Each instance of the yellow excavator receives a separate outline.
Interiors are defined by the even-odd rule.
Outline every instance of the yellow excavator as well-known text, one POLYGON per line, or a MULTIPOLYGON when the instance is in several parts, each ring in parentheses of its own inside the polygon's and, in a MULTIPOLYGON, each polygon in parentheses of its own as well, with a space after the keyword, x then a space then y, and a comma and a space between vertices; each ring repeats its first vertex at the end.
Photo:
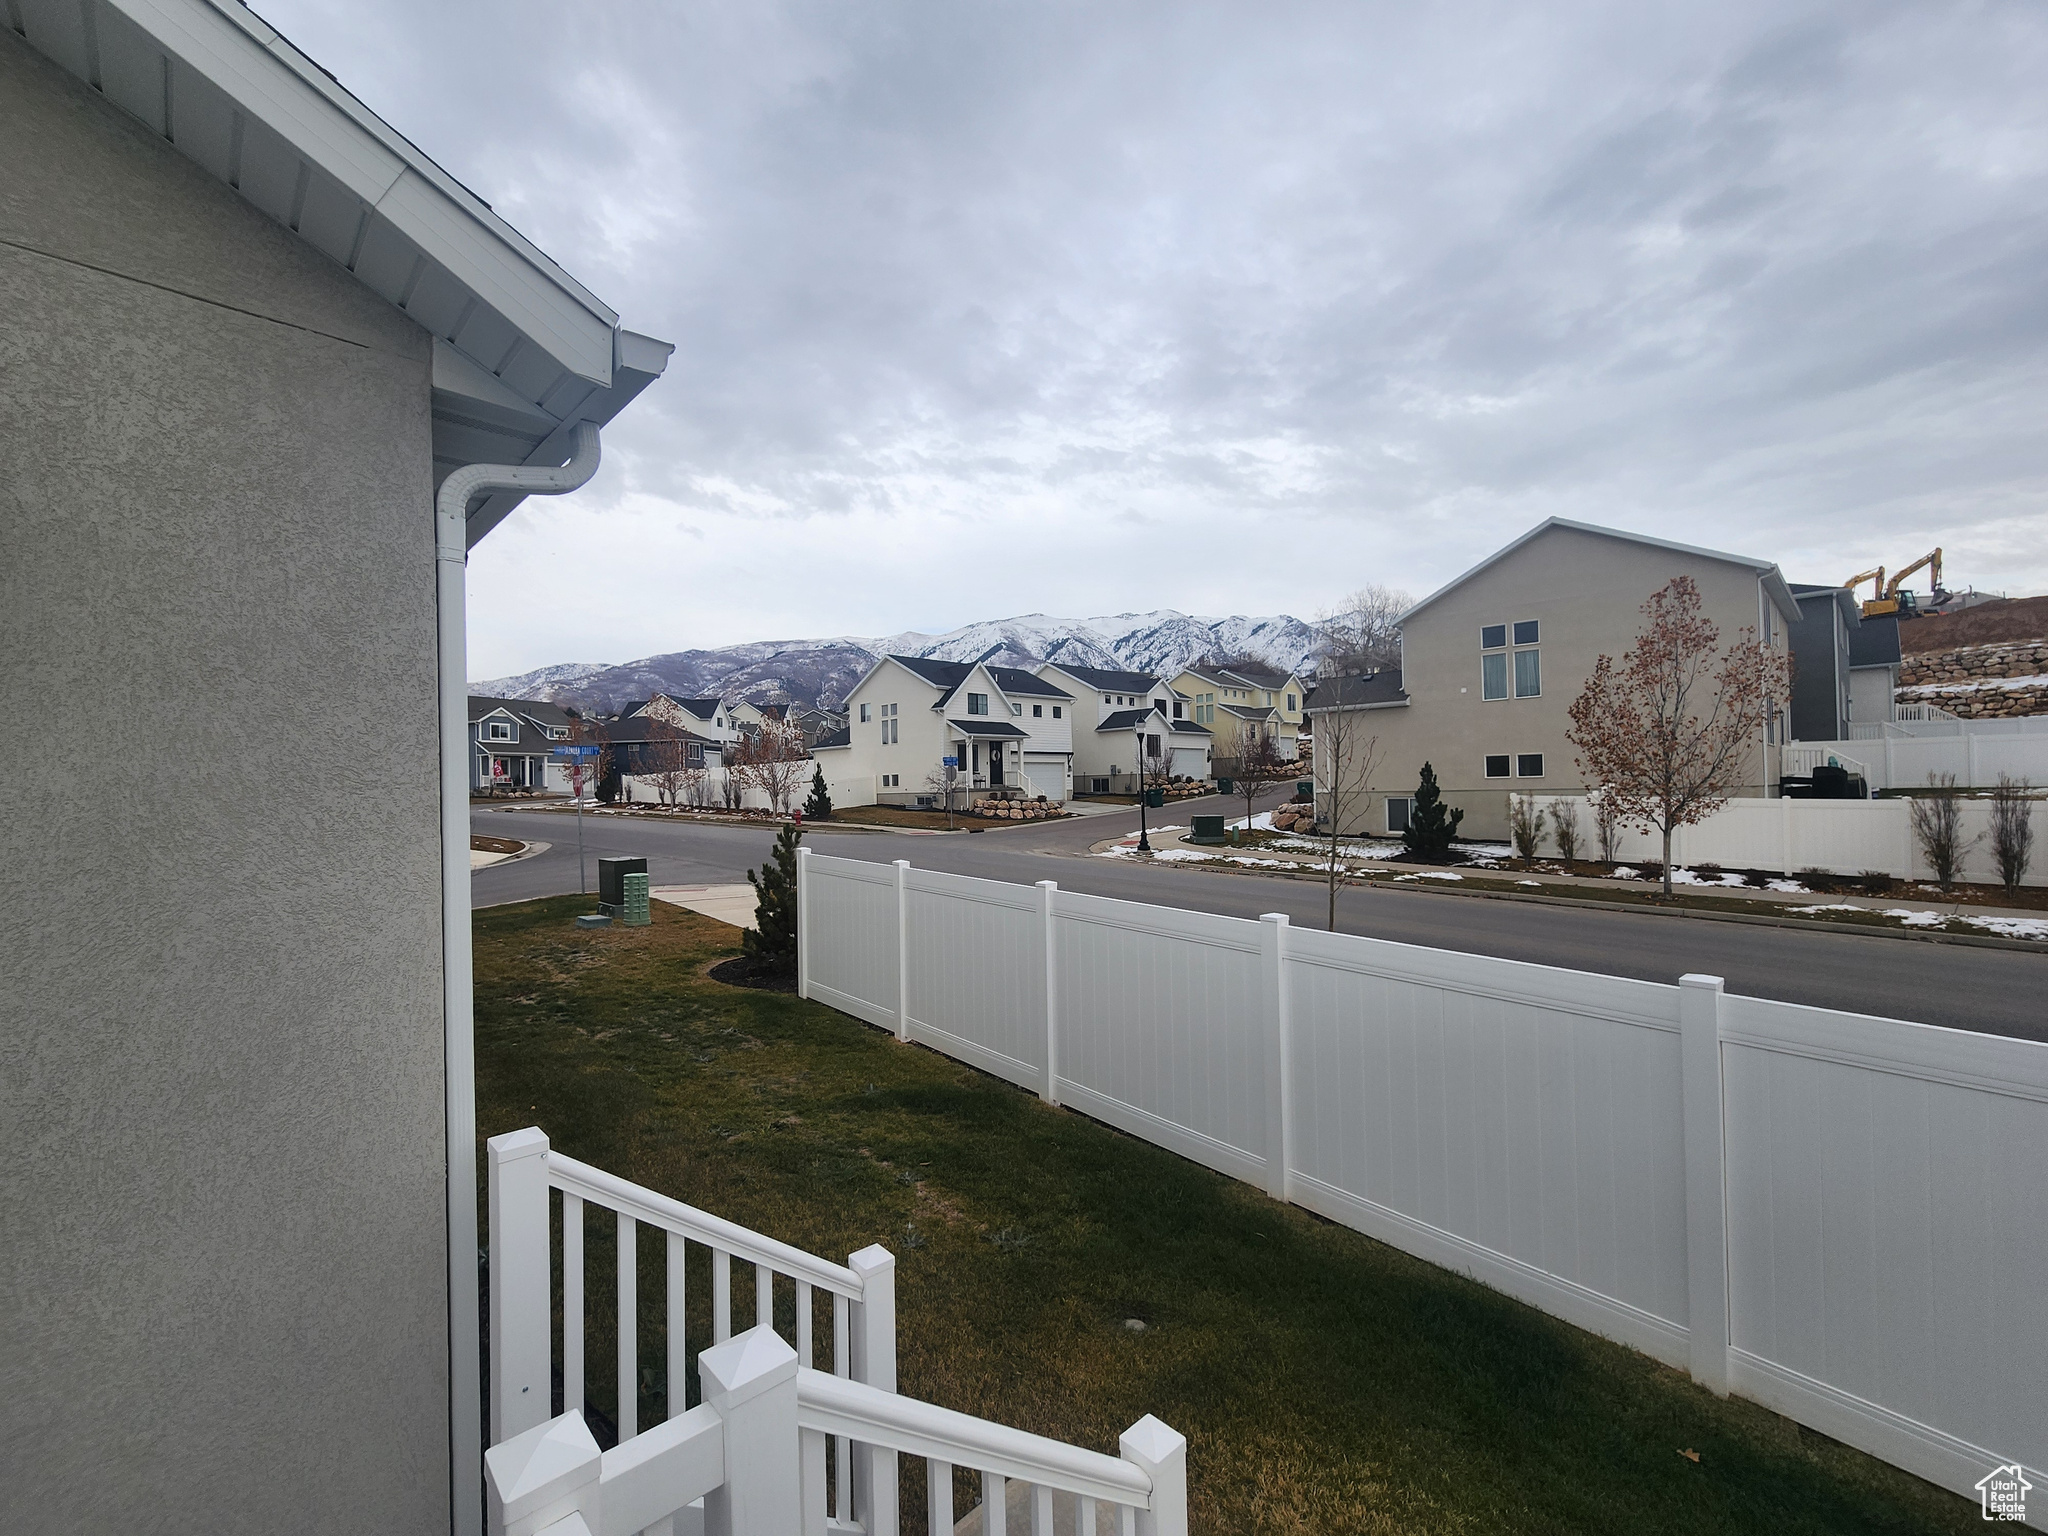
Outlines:
POLYGON ((1902 586, 1905 580, 1925 567, 1929 571, 1930 603, 1942 600, 1942 550, 1937 546, 1926 555, 1902 568, 1886 583, 1884 566, 1880 566, 1851 577, 1844 585, 1853 592, 1867 581, 1873 585, 1873 596, 1862 603, 1863 617, 1870 618, 1896 614, 1902 618, 1918 616, 1922 606, 1916 594, 1902 586))

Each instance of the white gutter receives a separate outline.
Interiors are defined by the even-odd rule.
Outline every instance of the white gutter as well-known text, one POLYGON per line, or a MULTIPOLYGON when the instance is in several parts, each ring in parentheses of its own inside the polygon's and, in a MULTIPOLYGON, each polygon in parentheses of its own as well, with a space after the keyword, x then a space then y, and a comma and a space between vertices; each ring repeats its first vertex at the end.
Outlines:
POLYGON ((467 514, 477 496, 503 491, 549 496, 576 490, 592 478, 600 461, 600 429, 584 421, 574 427, 574 455, 561 468, 477 464, 450 473, 438 493, 435 512, 442 835, 444 1014, 444 1069, 446 1076, 448 1287, 450 1346, 452 1529, 459 1536, 472 1536, 482 1529, 482 1443, 474 1068, 466 638, 467 514))

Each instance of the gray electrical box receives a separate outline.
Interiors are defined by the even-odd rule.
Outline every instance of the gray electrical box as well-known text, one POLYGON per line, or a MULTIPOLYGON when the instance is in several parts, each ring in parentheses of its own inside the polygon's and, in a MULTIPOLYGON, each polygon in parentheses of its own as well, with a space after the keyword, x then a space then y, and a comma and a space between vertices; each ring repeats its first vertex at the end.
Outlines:
POLYGON ((628 874, 647 874, 647 862, 644 856, 608 857, 598 859, 600 909, 611 912, 615 916, 622 916, 626 900, 624 877, 628 874))

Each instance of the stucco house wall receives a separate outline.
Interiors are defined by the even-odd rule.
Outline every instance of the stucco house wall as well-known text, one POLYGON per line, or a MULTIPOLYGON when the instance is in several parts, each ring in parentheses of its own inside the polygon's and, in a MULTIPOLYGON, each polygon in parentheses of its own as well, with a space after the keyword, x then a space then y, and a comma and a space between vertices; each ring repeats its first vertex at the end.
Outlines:
POLYGON ((0 43, 0 360, 0 651, 8 660, 15 718, 37 730, 91 704, 122 723, 125 747, 82 784, 45 752, 0 821, 0 1156, 0 1421, 11 1526, 47 1531, 445 1532, 449 1518, 449 1419, 429 337, 349 276, 7 32, 0 43))
MULTIPOLYGON (((1781 651, 1786 644, 1786 618, 1766 598, 1758 571, 1745 565, 1568 527, 1552 527, 1409 614, 1402 628, 1402 682, 1409 704, 1365 712, 1379 755, 1372 788, 1349 831, 1384 831, 1387 795, 1412 795, 1425 760, 1433 765, 1446 803, 1465 810, 1462 836, 1506 838, 1508 797, 1523 790, 1542 796, 1582 793, 1586 787, 1569 740, 1569 710, 1602 652, 1619 659, 1641 628, 1640 605, 1675 576, 1690 575, 1700 587, 1705 615, 1720 627, 1723 648, 1746 629, 1767 633, 1781 651), (1523 622, 1539 626, 1535 646, 1508 646, 1509 698, 1483 698, 1481 628, 1523 622), (1526 649, 1539 652, 1540 694, 1515 698, 1513 653, 1526 649), (1526 778, 1514 773, 1517 758, 1540 753, 1543 772, 1526 778), (1488 778, 1486 757, 1508 755, 1510 777, 1488 778)), ((1777 778, 1775 745, 1767 746, 1761 735, 1740 795, 1764 795, 1777 778)))

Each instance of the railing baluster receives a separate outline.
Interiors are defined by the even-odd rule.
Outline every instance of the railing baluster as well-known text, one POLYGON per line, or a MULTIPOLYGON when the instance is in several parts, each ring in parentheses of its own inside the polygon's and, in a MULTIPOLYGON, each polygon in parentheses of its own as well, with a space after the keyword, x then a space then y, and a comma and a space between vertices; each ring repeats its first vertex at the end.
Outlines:
POLYGON ((1118 1506, 1118 1536, 1136 1536, 1137 1524, 1135 1507, 1127 1504, 1118 1506))
POLYGON ((637 1433, 637 1302, 636 1222, 634 1217, 623 1211, 618 1213, 617 1264, 618 1334, 617 1367, 618 1394, 617 1421, 618 1438, 621 1443, 637 1433))
POLYGON ((1034 1484, 1031 1488, 1031 1536, 1054 1536, 1053 1513, 1053 1488, 1043 1484, 1034 1484))
POLYGON ((667 1273, 666 1353, 667 1357, 667 1417, 673 1418, 685 1412, 687 1407, 686 1260, 686 1239, 673 1231, 666 1233, 667 1273))
POLYGON ((755 1263, 755 1308, 756 1326, 773 1327, 773 1272, 767 1264, 755 1263))
MULTIPOLYGON (((842 1377, 850 1377, 851 1341, 849 1322, 849 1301, 846 1296, 835 1292, 833 1298, 833 1374, 842 1377)), ((851 1492, 851 1442, 845 1437, 836 1437, 835 1452, 835 1476, 834 1513, 842 1522, 850 1522, 852 1509, 851 1492)))
POLYGON ((585 1406, 585 1340, 584 1203, 581 1197, 564 1193, 562 1198, 563 1306, 563 1412, 582 1412, 585 1406))
POLYGON ((984 1471, 982 1477, 983 1536, 1006 1536, 1007 1498, 1007 1479, 1000 1474, 984 1471))
POLYGON ((812 1368, 814 1359, 814 1348, 812 1300, 812 1286, 807 1282, 800 1279, 795 1281, 797 1348, 800 1367, 812 1368))
POLYGON ((1077 1495, 1076 1536, 1097 1536, 1097 1525, 1096 1502, 1091 1496, 1077 1495))
POLYGON ((731 1337, 731 1261, 729 1253, 713 1248, 713 1345, 722 1344, 731 1337))
POLYGON ((802 1483, 802 1536, 826 1536, 828 1518, 826 1504, 826 1435, 821 1431, 805 1429, 800 1432, 800 1471, 802 1483))
POLYGON ((928 1529, 931 1536, 951 1536, 954 1526, 953 1507, 952 1464, 927 1457, 926 1465, 927 1477, 928 1529))

